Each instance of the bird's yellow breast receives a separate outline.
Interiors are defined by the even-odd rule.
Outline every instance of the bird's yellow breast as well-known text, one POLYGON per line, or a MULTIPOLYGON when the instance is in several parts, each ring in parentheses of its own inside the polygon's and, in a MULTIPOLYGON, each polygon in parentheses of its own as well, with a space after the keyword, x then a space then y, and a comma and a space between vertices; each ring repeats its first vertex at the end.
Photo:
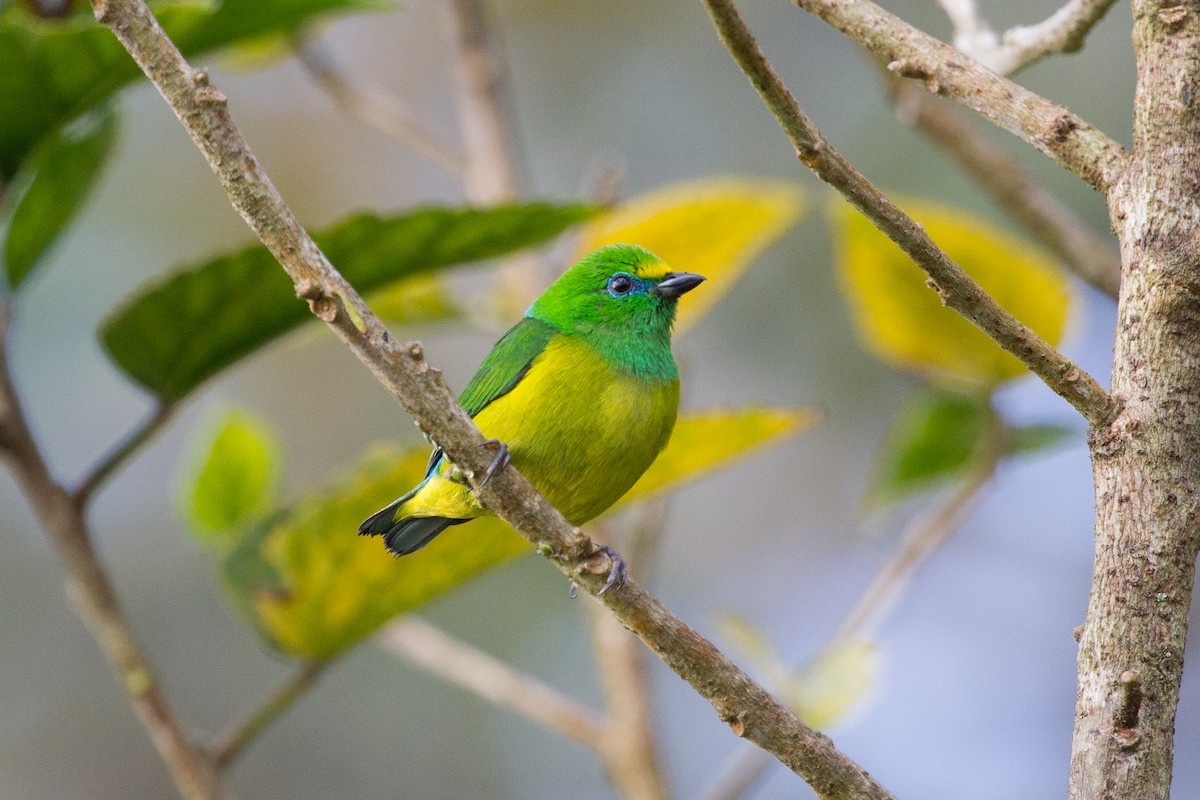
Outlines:
MULTIPOLYGON (((483 433, 508 445, 513 464, 575 525, 596 517, 620 498, 636 481, 666 444, 675 421, 679 394, 678 380, 650 381, 616 374, 600 356, 581 342, 557 335, 534 361, 526 375, 511 391, 493 401, 474 417, 483 433)), ((433 477, 405 506, 401 512, 420 516, 475 517, 484 513, 468 488, 445 477, 445 473, 433 477)))

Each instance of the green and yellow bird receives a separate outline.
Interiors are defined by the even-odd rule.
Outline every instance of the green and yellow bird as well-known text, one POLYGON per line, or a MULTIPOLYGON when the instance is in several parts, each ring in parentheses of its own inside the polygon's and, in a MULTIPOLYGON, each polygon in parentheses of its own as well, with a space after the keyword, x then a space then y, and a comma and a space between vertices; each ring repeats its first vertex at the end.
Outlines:
MULTIPOLYGON (((460 397, 460 403, 500 451, 485 480, 510 461, 572 524, 580 525, 605 511, 635 483, 667 443, 679 409, 679 378, 669 343, 678 298, 705 280, 701 275, 672 271, 657 256, 640 247, 618 243, 593 251, 561 275, 529 308, 522 319, 495 344, 460 397)), ((488 514, 437 447, 432 454, 424 481, 361 524, 359 534, 382 535, 389 551, 400 556, 421 549, 446 528, 488 514)))

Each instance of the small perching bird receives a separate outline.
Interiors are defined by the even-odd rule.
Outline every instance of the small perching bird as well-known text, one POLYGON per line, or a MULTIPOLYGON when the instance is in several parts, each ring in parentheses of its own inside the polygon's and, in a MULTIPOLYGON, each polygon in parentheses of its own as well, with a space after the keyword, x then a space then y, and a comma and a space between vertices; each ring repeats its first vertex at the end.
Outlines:
MULTIPOLYGON (((598 516, 629 490, 666 445, 678 413, 679 375, 669 346, 678 298, 705 280, 701 275, 672 271, 657 256, 640 247, 618 243, 593 251, 565 272, 530 306, 524 317, 495 344, 459 399, 498 453, 483 482, 510 462, 573 524, 579 525, 598 516)), ((431 456, 425 478, 420 484, 362 523, 359 534, 382 535, 389 551, 402 556, 423 547, 446 528, 488 514, 438 447, 431 456)), ((615 563, 604 590, 623 581, 624 566, 611 550, 604 548, 615 563)))

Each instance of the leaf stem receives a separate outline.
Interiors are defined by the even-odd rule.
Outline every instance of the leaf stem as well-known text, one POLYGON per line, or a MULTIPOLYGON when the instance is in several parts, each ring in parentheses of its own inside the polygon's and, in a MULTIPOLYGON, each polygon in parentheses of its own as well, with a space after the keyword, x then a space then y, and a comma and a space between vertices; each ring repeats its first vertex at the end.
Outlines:
POLYGON ((133 429, 92 467, 79 482, 70 495, 77 506, 82 507, 87 504, 93 495, 111 476, 120 467, 145 444, 156 435, 159 431, 172 417, 176 408, 176 404, 160 402, 142 422, 133 429))
POLYGON ((232 727, 209 752, 218 769, 227 769, 265 729, 278 719, 312 688, 332 662, 325 660, 305 663, 258 707, 244 719, 232 727))

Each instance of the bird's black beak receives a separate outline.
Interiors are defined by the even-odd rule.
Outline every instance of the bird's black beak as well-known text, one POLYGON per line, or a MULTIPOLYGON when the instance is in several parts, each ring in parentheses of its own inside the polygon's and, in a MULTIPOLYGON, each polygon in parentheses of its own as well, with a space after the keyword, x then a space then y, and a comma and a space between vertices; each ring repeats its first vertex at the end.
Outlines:
POLYGON ((649 291, 651 293, 667 299, 674 299, 696 287, 707 278, 698 274, 683 272, 672 272, 666 274, 662 280, 649 291))

